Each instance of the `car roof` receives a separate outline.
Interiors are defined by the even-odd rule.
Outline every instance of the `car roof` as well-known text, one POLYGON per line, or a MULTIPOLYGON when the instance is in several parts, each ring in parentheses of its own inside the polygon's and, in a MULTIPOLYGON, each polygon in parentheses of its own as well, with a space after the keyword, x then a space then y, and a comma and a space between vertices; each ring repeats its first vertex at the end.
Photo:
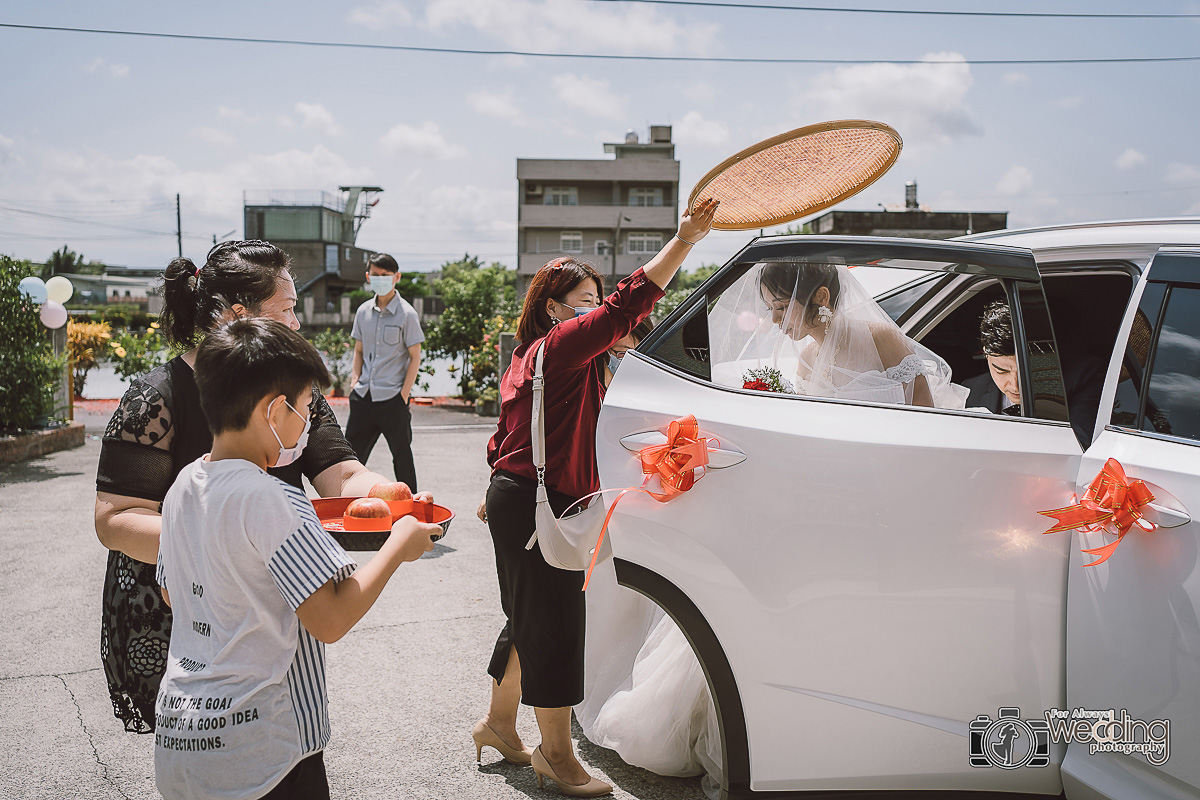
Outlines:
POLYGON ((1200 217, 1174 217, 1168 218, 1101 221, 994 231, 958 237, 957 241, 999 244, 1031 249, 1039 263, 1049 263, 1057 261, 1090 260, 1098 258, 1129 260, 1143 267, 1160 247, 1174 245, 1200 245, 1200 217))

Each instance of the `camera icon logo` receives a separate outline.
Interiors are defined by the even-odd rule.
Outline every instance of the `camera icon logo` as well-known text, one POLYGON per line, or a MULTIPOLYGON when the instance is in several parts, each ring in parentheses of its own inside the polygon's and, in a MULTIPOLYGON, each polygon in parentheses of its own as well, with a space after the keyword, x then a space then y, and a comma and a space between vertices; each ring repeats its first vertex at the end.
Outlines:
POLYGON ((998 716, 993 720, 989 715, 980 715, 969 724, 971 766, 981 768, 1017 769, 1023 767, 1046 767, 1049 762, 1049 726, 1045 719, 1022 720, 1019 708, 998 708, 998 716))

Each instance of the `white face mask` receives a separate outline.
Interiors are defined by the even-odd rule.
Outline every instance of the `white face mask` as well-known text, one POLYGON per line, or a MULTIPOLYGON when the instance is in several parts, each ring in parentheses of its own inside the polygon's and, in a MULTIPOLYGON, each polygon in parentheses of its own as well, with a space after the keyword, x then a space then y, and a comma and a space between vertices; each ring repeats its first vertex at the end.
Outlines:
MULTIPOLYGON (((284 446, 273 424, 269 422, 272 432, 280 446, 277 461, 270 467, 275 468, 287 466, 295 462, 299 458, 307 443, 312 419, 301 416, 285 399, 285 405, 304 420, 304 427, 297 441, 296 445, 290 448, 284 446)), ((268 415, 271 413, 272 404, 268 409, 268 415)))
POLYGON ((368 277, 369 285, 374 293, 379 296, 384 296, 390 293, 394 287, 394 276, 390 275, 372 275, 368 277))

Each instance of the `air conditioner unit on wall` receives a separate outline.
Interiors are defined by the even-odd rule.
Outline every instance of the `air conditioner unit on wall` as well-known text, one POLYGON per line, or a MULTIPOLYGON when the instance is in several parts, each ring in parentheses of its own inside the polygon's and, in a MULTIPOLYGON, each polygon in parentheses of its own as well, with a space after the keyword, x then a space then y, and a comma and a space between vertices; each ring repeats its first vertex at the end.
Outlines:
POLYGON ((527 193, 531 195, 543 195, 543 188, 541 184, 534 184, 528 188, 527 193))

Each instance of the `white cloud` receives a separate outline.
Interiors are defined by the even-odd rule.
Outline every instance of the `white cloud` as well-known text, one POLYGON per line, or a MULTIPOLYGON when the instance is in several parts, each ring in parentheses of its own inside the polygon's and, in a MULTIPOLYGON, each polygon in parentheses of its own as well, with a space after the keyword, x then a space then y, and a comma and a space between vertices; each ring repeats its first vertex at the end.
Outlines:
POLYGON ((692 110, 685 114, 683 118, 674 125, 673 134, 677 143, 687 145, 696 145, 704 147, 714 147, 724 144, 729 138, 729 130, 727 126, 714 120, 707 120, 697 111, 692 110))
POLYGON ((348 22, 376 29, 397 26, 409 26, 413 21, 413 16, 406 3, 396 0, 372 0, 365 5, 352 9, 348 17, 348 22))
POLYGON ((1133 148, 1128 148, 1115 159, 1114 164, 1118 169, 1127 170, 1145 163, 1147 158, 1143 153, 1133 148))
POLYGON ((1002 79, 1005 84, 1011 86, 1021 85, 1027 83, 1030 79, 1028 74, 1014 71, 1006 73, 1002 79))
POLYGON ((973 80, 970 67, 959 53, 932 53, 924 56, 923 61, 939 61, 951 63, 901 65, 887 63, 841 67, 818 76, 811 82, 816 88, 807 93, 803 118, 862 118, 883 121, 895 127, 908 145, 945 144, 962 137, 981 134, 981 129, 972 117, 965 101, 973 80))
POLYGON ((217 109, 217 114, 219 118, 239 121, 252 124, 258 122, 260 118, 256 115, 251 115, 247 113, 242 109, 223 105, 219 105, 217 109))
POLYGON ((322 105, 318 103, 297 102, 294 108, 296 112, 300 114, 303 127, 311 129, 330 137, 340 137, 344 131, 337 123, 330 112, 322 105))
POLYGON ((718 25, 699 22, 681 22, 653 7, 637 4, 623 5, 570 0, 430 0, 419 21, 408 3, 399 0, 373 0, 350 11, 349 22, 375 28, 418 24, 430 30, 440 31, 462 27, 470 27, 508 47, 527 50, 577 51, 587 48, 624 52, 711 52, 716 45, 718 25))
POLYGON ((85 70, 90 73, 105 73, 115 78, 124 78, 128 76, 130 72, 130 68, 127 64, 110 63, 101 57, 97 57, 94 61, 85 66, 85 70))
POLYGON ((477 113, 505 120, 516 125, 524 125, 526 120, 516 105, 514 93, 510 87, 503 91, 489 90, 480 90, 470 93, 467 98, 469 106, 477 113))
POLYGON ((1083 102, 1084 98, 1081 96, 1074 95, 1076 96, 1068 96, 1060 98, 1055 101, 1055 105, 1061 108, 1068 109, 1079 107, 1083 102))
POLYGON ((221 148, 231 148, 237 146, 237 141, 235 137, 226 131, 208 126, 204 126, 195 131, 194 135, 198 138, 214 146, 221 148))
POLYGON ((1001 177, 996 186, 997 191, 1005 195, 1016 195, 1028 191, 1033 186, 1033 175, 1030 169, 1024 166, 1014 165, 1001 177))
POLYGON ((1168 165, 1165 179, 1168 183, 1185 185, 1190 184, 1200 184, 1200 166, 1179 162, 1173 162, 1168 165))
POLYGON ((278 114, 275 118, 275 122, 277 126, 286 130, 291 130, 295 128, 295 121, 289 116, 282 114, 278 114))
POLYGON ((613 92, 608 81, 568 73, 564 73, 554 77, 552 84, 559 98, 570 107, 595 116, 611 119, 622 118, 625 114, 625 100, 613 92))
POLYGON ((447 141, 441 132, 438 125, 430 120, 416 126, 400 123, 394 126, 380 138, 380 143, 386 152, 393 155, 402 154, 431 157, 444 160, 460 158, 466 154, 465 148, 447 141))

